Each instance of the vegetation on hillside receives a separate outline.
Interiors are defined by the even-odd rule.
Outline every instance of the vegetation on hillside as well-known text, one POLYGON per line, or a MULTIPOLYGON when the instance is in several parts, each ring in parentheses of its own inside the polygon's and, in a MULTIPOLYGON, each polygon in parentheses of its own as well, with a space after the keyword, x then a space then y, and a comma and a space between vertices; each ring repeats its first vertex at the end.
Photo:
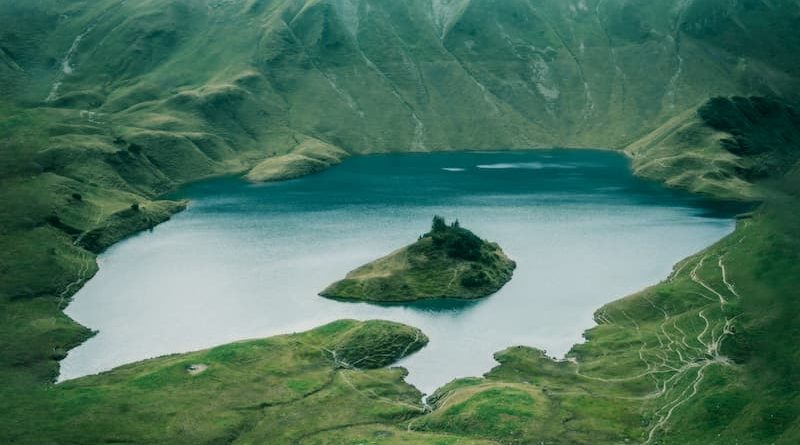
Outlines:
POLYGON ((670 185, 713 196, 743 200, 763 198, 752 184, 771 177, 779 177, 789 171, 800 154, 800 131, 800 115, 791 101, 775 98, 751 97, 716 97, 675 117, 645 137, 627 147, 625 151, 633 157, 633 168, 637 174, 661 180, 670 185))
POLYGON ((793 106, 774 98, 752 97, 735 97, 729 98, 715 97, 698 109, 698 116, 708 125, 716 130, 731 135, 719 141, 723 148, 738 157, 740 163, 735 170, 736 174, 749 181, 755 181, 785 174, 793 167, 793 162, 800 157, 800 113, 793 106))
POLYGON ((510 280, 516 264, 505 255, 497 244, 484 241, 468 230, 461 227, 457 220, 449 226, 441 216, 434 216, 431 231, 420 237, 418 241, 348 273, 345 279, 335 282, 322 291, 320 295, 333 298, 388 302, 407 301, 436 298, 451 298, 468 299, 485 297, 497 291, 510 280))

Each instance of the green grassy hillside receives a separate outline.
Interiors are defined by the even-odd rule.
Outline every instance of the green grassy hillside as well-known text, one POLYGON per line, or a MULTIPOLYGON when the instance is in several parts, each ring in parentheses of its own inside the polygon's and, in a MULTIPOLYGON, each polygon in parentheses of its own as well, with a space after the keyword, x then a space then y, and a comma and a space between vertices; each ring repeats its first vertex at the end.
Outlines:
POLYGON ((761 198, 759 191, 752 184, 769 178, 780 177, 792 168, 798 156, 797 149, 800 144, 800 112, 794 106, 773 98, 749 97, 716 97, 671 119, 645 137, 628 146, 625 150, 633 159, 633 169, 636 174, 660 180, 672 186, 720 197, 751 200, 761 198))
MULTIPOLYGON (((797 323, 793 320, 798 230, 791 216, 798 212, 797 111, 800 64, 799 4, 792 0, 652 0, 409 0, 140 0, 0 0, 0 381, 1 441, 12 443, 83 443, 79 425, 60 415, 80 407, 53 404, 59 358, 91 334, 61 312, 76 290, 96 272, 95 255, 121 238, 165 220, 185 205, 159 198, 184 183, 216 175, 252 172, 278 178, 317 170, 334 161, 308 143, 334 148, 336 156, 391 151, 582 146, 626 149, 637 173, 680 187, 717 196, 769 201, 734 236, 688 262, 672 281, 610 306, 587 344, 573 350, 578 364, 543 362, 536 351, 510 350, 500 355, 503 364, 484 380, 459 382, 443 391, 436 411, 409 424, 366 416, 339 430, 322 427, 314 437, 291 436, 296 443, 350 443, 354 441, 466 443, 438 432, 452 431, 516 444, 541 438, 557 442, 613 443, 622 437, 649 443, 797 443, 797 323), (717 309, 712 301, 719 293, 728 302, 717 309), (618 370, 607 357, 624 359, 618 370), (703 354, 710 341, 720 347, 703 354), (645 378, 628 373, 638 366, 645 378)), ((137 410, 119 406, 120 417, 136 426, 137 410)), ((142 438, 124 430, 110 441, 134 442, 142 438)), ((397 375, 376 372, 382 385, 397 385, 397 375)), ((229 442, 216 432, 196 442, 229 442)), ((334 397, 314 404, 314 409, 332 409, 334 397)), ((88 388, 78 396, 89 401, 101 391, 88 388)), ((236 436, 240 444, 274 440, 236 436)), ((281 428, 302 428, 291 418, 281 428)), ((343 398, 358 396, 342 385, 343 398)))
POLYGON ((423 411, 419 392, 401 382, 406 372, 399 368, 381 368, 423 347, 428 340, 419 330, 395 323, 376 321, 365 322, 339 321, 305 333, 230 344, 202 351, 159 358, 121 367, 111 372, 76 380, 42 391, 17 395, 9 402, 25 406, 27 416, 4 416, 0 419, 5 443, 161 443, 165 444, 232 443, 284 443, 330 429, 347 428, 360 423, 389 423, 417 415, 423 411), (339 408, 331 410, 334 399, 339 408))
MULTIPOLYGON (((615 146, 638 137, 667 118, 714 95, 742 94, 783 95, 796 90, 800 67, 792 50, 799 41, 791 27, 799 12, 796 2, 729 2, 529 1, 334 1, 284 0, 204 2, 151 0, 133 3, 116 0, 49 2, 3 2, 3 58, 8 91, 18 104, 92 111, 116 117, 114 125, 142 131, 176 133, 226 128, 225 143, 237 150, 287 150, 286 139, 298 134, 314 136, 355 152, 383 150, 549 145, 615 146), (755 43, 741 34, 759 37, 755 43)), ((164 135, 148 134, 166 144, 164 135)))

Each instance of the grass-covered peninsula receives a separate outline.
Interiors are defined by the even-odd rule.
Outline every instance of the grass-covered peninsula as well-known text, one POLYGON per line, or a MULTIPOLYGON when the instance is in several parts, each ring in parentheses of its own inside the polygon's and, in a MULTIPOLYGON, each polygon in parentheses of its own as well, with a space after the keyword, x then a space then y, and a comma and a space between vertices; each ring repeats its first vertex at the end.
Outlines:
POLYGON ((461 226, 457 220, 448 225, 442 217, 436 216, 433 220, 431 230, 423 235, 414 243, 352 271, 343 279, 332 284, 320 293, 323 297, 384 302, 411 301, 436 298, 474 299, 488 296, 497 291, 511 279, 515 265, 496 243, 485 241, 461 226))
MULTIPOLYGON (((44 393, 29 394, 27 399, 14 398, 12 402, 24 402, 25 416, 0 418, 4 444, 92 444, 115 443, 159 444, 244 443, 275 444, 302 443, 322 432, 403 421, 424 412, 419 391, 402 382, 404 369, 384 367, 422 348, 428 340, 418 329, 391 322, 342 320, 302 333, 234 343, 200 351, 163 357, 123 366, 112 371, 67 382, 50 388, 44 393)), ((449 434, 429 434, 430 440, 446 440, 449 434)))
POLYGON ((337 147, 319 140, 311 138, 300 143, 291 153, 278 156, 270 157, 259 163, 245 175, 248 180, 254 182, 267 182, 293 179, 322 171, 339 163, 350 154, 337 147))

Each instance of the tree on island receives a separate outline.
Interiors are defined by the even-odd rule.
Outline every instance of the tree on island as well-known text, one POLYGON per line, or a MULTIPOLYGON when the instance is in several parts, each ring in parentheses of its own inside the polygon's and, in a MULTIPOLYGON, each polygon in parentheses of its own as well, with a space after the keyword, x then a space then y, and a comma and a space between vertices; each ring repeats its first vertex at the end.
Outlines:
POLYGON ((445 219, 437 215, 433 217, 431 231, 422 237, 432 237, 434 246, 443 249, 449 257, 462 259, 472 261, 477 261, 481 259, 481 248, 483 241, 469 230, 462 228, 457 220, 448 226, 445 219))
POLYGON ((443 232, 447 230, 447 225, 445 220, 442 216, 434 215, 431 229, 431 233, 439 233, 443 232))

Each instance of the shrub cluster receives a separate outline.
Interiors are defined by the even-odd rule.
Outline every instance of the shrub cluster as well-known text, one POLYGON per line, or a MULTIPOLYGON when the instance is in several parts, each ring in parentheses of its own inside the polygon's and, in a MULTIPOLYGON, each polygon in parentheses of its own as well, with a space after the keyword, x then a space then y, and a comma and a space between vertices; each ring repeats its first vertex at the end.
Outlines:
POLYGON ((434 216, 431 231, 423 236, 427 237, 431 237, 435 247, 443 249, 449 257, 472 261, 476 261, 481 259, 481 248, 483 244, 482 240, 467 229, 461 228, 457 220, 448 226, 445 219, 439 216, 434 216))
POLYGON ((733 154, 744 159, 735 170, 738 175, 750 181, 784 173, 793 166, 800 155, 800 113, 791 105, 777 99, 757 97, 715 97, 698 109, 698 115, 712 128, 731 134, 719 142, 722 147, 733 154))
POLYGON ((469 288, 478 288, 487 285, 491 283, 491 277, 483 270, 478 267, 472 266, 462 277, 460 281, 463 286, 469 288))

